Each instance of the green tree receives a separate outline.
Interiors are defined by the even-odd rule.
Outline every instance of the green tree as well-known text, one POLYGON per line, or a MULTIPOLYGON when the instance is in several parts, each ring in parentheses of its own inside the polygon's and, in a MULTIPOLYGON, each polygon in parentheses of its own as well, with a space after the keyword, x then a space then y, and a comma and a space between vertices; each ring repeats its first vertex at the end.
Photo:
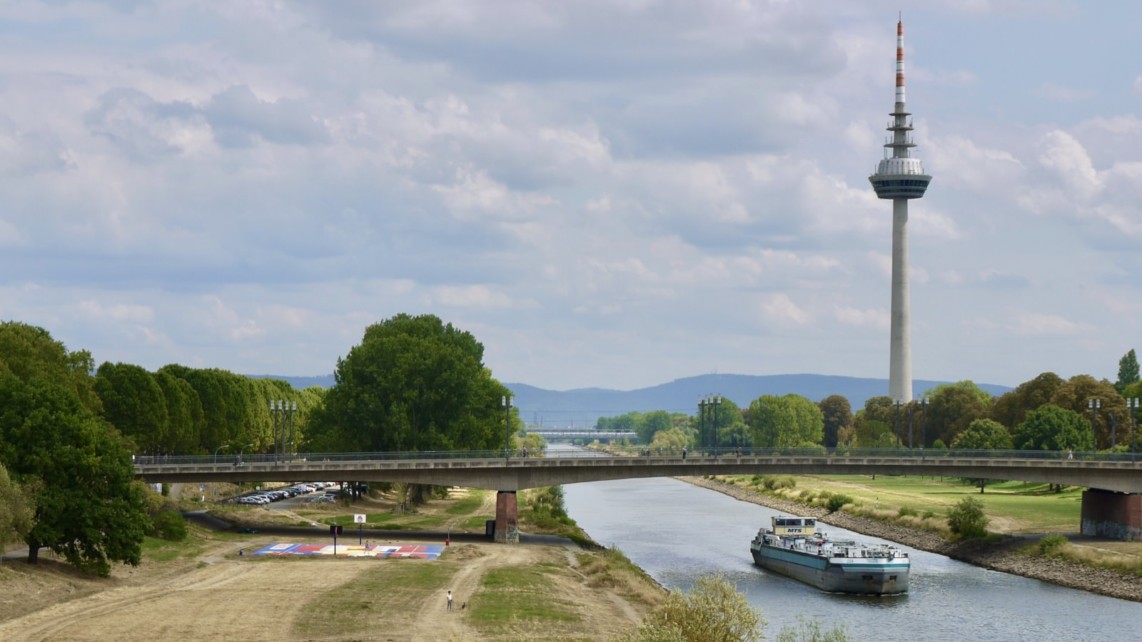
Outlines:
MULTIPOLYGON (((413 316, 402 314, 367 328, 361 343, 339 360, 335 373, 335 385, 325 393, 323 403, 311 413, 307 446, 314 450, 411 451, 503 448, 506 421, 501 400, 511 392, 492 377, 483 364, 483 346, 470 334, 431 315, 413 316)), ((518 415, 512 417, 511 430, 519 429, 518 415)))
POLYGON ((652 442, 655 434, 660 431, 669 430, 672 426, 672 420, 669 413, 662 411, 652 411, 641 416, 639 421, 635 423, 635 430, 638 434, 640 443, 648 443, 652 442))
POLYGON ((989 415, 992 399, 991 395, 976 386, 972 381, 964 381, 939 386, 928 392, 931 400, 925 411, 926 433, 928 439, 940 438, 944 443, 952 443, 957 435, 968 427, 971 422, 989 415))
POLYGON ((127 364, 113 364, 106 362, 100 366, 95 379, 94 388, 102 403, 104 417, 124 435, 133 441, 139 452, 154 454, 173 451, 167 450, 169 425, 166 401, 163 391, 151 373, 139 366, 127 364))
POLYGON ((142 485, 133 481, 134 471, 129 452, 118 432, 86 409, 69 388, 39 379, 26 383, 9 374, 0 383, 0 459, 23 483, 30 483, 36 488, 34 524, 25 538, 29 549, 29 563, 36 563, 41 545, 59 554, 77 567, 104 576, 110 573, 109 561, 120 561, 133 565, 140 562, 141 545, 148 523, 142 485))
MULTIPOLYGON (((1051 403, 1070 410, 1085 417, 1094 423, 1095 446, 1098 450, 1112 447, 1112 423, 1126 416, 1125 401, 1110 382, 1096 379, 1089 375, 1076 375, 1060 386, 1052 397, 1051 403), (1093 410, 1093 418, 1090 403, 1097 400, 1098 408, 1093 410)), ((1120 442, 1126 438, 1125 431, 1114 430, 1115 441, 1120 442)))
POLYGON ((981 538, 986 536, 989 520, 984 513, 984 505, 982 501, 972 497, 963 497, 949 513, 947 519, 949 528, 956 537, 963 539, 981 538))
POLYGON ((204 450, 200 436, 203 430, 204 418, 202 406, 196 390, 186 381, 174 375, 168 370, 160 370, 154 376, 156 382, 163 394, 168 422, 162 449, 165 452, 180 454, 204 450))
POLYGON ((820 401, 818 405, 821 411, 824 423, 824 445, 828 448, 833 448, 837 446, 839 441, 839 435, 853 425, 853 417, 850 403, 847 398, 840 395, 831 395, 820 401))
POLYGON ((754 446, 764 448, 782 448, 820 445, 823 438, 824 420, 820 409, 810 400, 799 395, 791 394, 785 396, 763 395, 752 402, 746 415, 746 422, 751 431, 752 442, 754 446))
POLYGON ((1051 404, 1047 404, 1031 412, 1017 428, 1013 437, 1013 447, 1022 450, 1045 450, 1062 452, 1068 450, 1091 450, 1094 443, 1089 422, 1074 411, 1051 404))
POLYGON ((1119 367, 1118 378, 1115 387, 1120 394, 1124 393, 1127 387, 1132 384, 1139 381, 1139 363, 1134 349, 1130 349, 1121 359, 1119 363, 1119 367))
POLYGON ((0 370, 6 369, 22 381, 30 381, 38 378, 65 387, 90 411, 97 413, 101 410, 99 399, 93 388, 93 381, 90 374, 95 368, 90 354, 86 350, 68 351, 64 344, 53 339, 47 331, 42 328, 17 322, 1 322, 0 327, 0 370))
POLYGON ((1014 389, 1005 393, 995 400, 990 414, 991 418, 1008 427, 1013 429, 1025 419, 1028 413, 1050 402, 1055 393, 1063 384, 1064 380, 1053 372, 1044 372, 1033 379, 1023 383, 1014 389))
POLYGON ((957 449, 980 450, 1010 450, 1013 446, 1012 438, 1007 428, 998 422, 990 419, 977 419, 970 424, 967 429, 960 433, 952 443, 952 448, 957 449))
POLYGON ((35 506, 31 489, 23 487, 10 478, 8 471, 4 466, 0 464, 0 554, 4 551, 9 542, 23 540, 31 529, 33 522, 35 506))
POLYGON ((756 642, 763 639, 762 631, 766 623, 759 612, 751 607, 743 595, 737 591, 733 585, 722 576, 703 576, 686 592, 672 591, 662 603, 645 617, 643 623, 636 633, 617 638, 631 642, 656 642, 668 640, 686 642, 756 642))
POLYGON ((656 433, 650 445, 651 452, 672 452, 679 451, 683 448, 692 446, 695 435, 689 428, 675 427, 668 430, 656 433))

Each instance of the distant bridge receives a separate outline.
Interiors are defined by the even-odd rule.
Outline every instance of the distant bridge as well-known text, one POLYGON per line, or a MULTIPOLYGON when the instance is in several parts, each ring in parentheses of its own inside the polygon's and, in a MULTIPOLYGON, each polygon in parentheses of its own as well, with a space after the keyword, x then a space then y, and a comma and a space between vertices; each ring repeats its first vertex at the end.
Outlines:
POLYGON ((630 431, 577 430, 573 429, 528 429, 525 434, 533 434, 541 436, 548 441, 579 440, 598 440, 602 442, 625 439, 633 442, 638 440, 638 434, 630 431))

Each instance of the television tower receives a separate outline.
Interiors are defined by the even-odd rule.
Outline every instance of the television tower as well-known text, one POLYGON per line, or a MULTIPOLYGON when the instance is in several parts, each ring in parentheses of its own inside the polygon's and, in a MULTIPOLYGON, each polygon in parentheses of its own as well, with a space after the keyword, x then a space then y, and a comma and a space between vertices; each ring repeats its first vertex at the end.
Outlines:
POLYGON ((884 157, 879 163, 876 171, 869 179, 879 198, 893 200, 891 325, 889 384, 889 395, 894 402, 906 403, 912 401, 912 392, 907 230, 908 200, 923 197, 932 177, 925 174, 920 160, 910 156, 910 149, 915 146, 911 138, 912 122, 905 106, 903 28, 901 19, 897 25, 895 104, 887 129, 893 135, 884 145, 884 157))

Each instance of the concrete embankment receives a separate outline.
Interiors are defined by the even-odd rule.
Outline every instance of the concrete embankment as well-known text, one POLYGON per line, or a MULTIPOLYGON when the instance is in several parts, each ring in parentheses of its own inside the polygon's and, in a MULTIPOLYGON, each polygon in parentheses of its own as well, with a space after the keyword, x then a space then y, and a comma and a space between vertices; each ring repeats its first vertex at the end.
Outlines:
POLYGON ((806 506, 795 502, 753 493, 742 488, 711 479, 696 477, 679 478, 691 484, 719 492, 735 498, 799 516, 814 517, 848 530, 895 542, 914 548, 935 553, 978 566, 1121 599, 1142 602, 1142 578, 1107 569, 1084 565, 1060 559, 1024 555, 1017 552, 1029 543, 1027 539, 1016 537, 1005 537, 996 542, 971 541, 959 543, 951 542, 934 533, 864 517, 853 516, 843 512, 829 513, 826 509, 806 506))

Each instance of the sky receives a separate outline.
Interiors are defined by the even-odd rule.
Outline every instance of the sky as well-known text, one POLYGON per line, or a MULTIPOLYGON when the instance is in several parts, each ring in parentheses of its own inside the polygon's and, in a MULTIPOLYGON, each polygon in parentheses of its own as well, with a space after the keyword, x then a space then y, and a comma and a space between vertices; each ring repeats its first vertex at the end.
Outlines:
POLYGON ((1047 371, 1116 380, 1120 358, 1136 345, 1142 321, 1142 148, 1142 2, 1053 0, 740 0, 465 0, 270 2, 7 0, 0 13, 0 318, 42 326, 71 349, 153 370, 170 363, 250 374, 325 375, 361 340, 365 327, 400 313, 434 314, 477 337, 496 379, 559 390, 589 387, 634 389, 701 374, 819 374, 888 378, 892 202, 876 199, 867 179, 881 159, 893 98, 896 20, 904 20, 908 109, 914 114, 916 154, 934 178, 925 198, 909 203, 912 375, 920 379, 1017 385, 1047 371))

